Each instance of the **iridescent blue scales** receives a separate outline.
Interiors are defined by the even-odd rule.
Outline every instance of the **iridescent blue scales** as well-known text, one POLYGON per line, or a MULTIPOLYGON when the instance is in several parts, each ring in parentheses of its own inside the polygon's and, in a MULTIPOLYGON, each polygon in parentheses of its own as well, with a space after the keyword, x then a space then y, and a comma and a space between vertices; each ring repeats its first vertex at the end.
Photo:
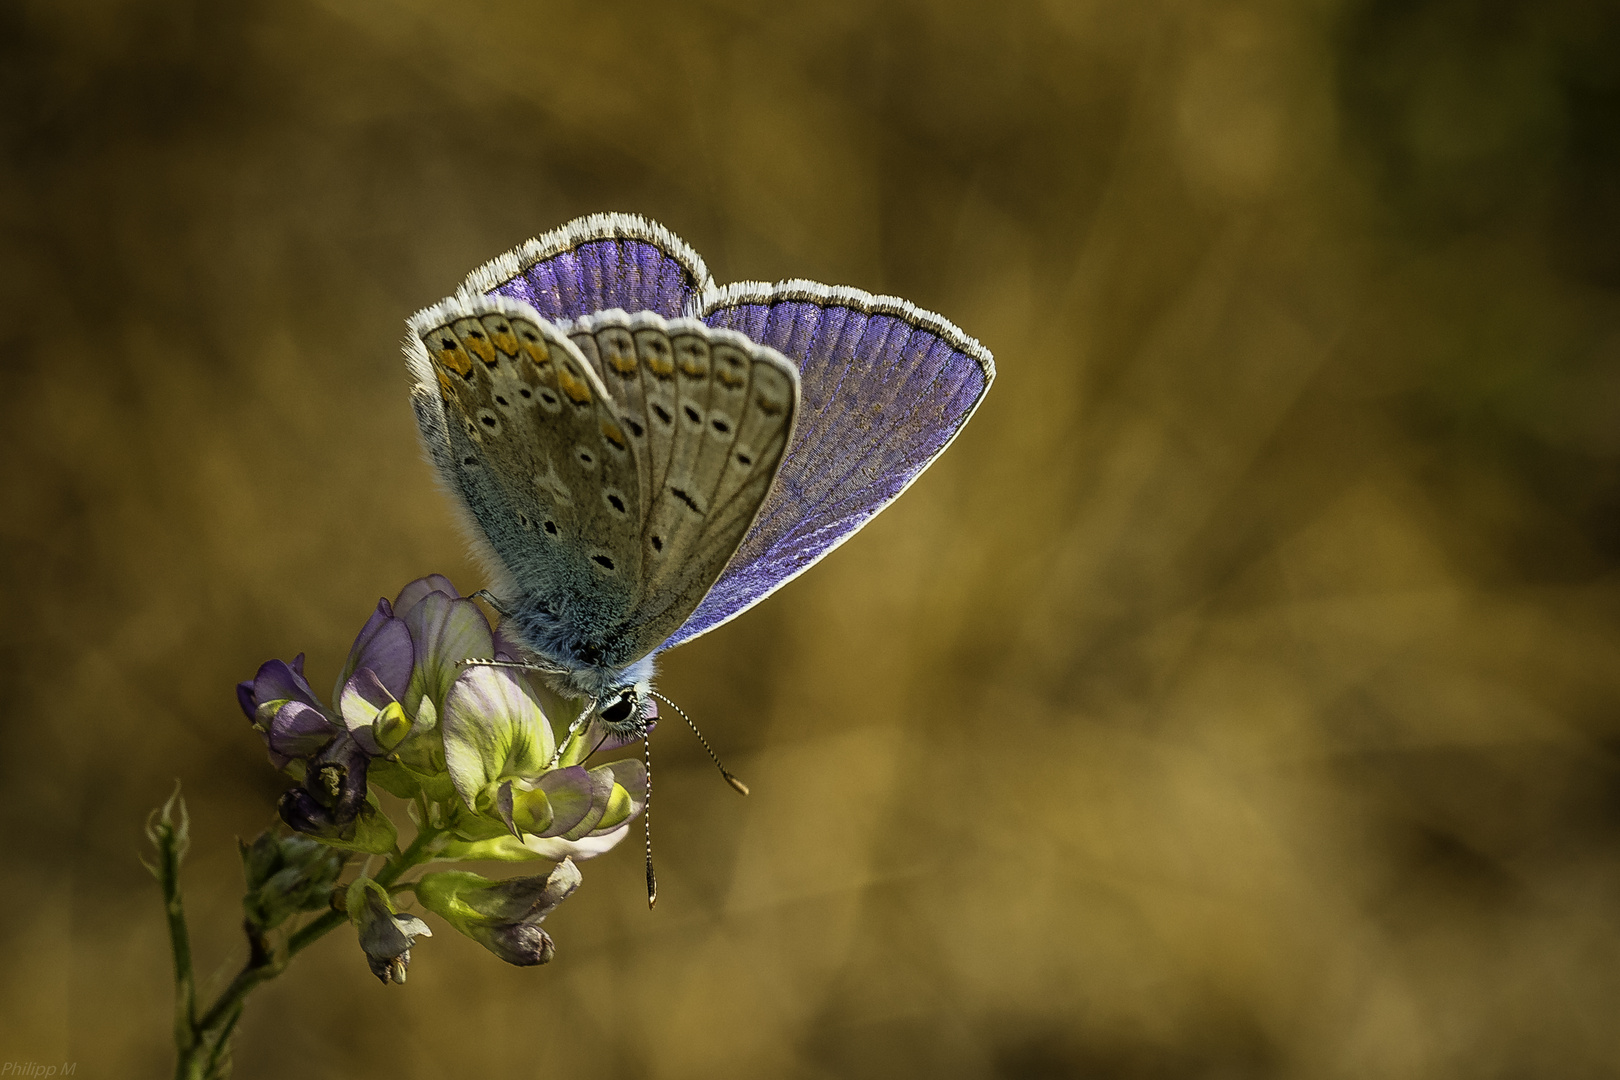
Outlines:
POLYGON ((418 421, 432 460, 471 518, 489 559, 508 632, 562 692, 585 696, 606 722, 638 723, 656 654, 732 619, 816 562, 892 501, 942 453, 980 403, 995 374, 990 353, 950 323, 902 300, 803 281, 716 286, 698 255, 666 229, 635 216, 595 214, 539 238, 473 272, 456 295, 414 316, 406 345, 418 421))

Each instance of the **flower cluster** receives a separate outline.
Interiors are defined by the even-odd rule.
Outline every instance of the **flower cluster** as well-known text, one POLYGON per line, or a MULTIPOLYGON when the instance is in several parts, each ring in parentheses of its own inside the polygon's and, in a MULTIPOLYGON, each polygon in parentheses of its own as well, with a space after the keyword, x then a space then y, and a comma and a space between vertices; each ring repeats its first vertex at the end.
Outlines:
MULTIPOLYGON (((396 879, 419 863, 437 860, 548 860, 560 864, 546 875, 495 881, 461 871, 427 874, 409 886, 424 906, 511 964, 538 964, 550 960, 554 945, 538 924, 580 881, 574 862, 605 852, 622 840, 646 802, 647 778, 642 762, 633 759, 586 767, 589 756, 625 745, 581 720, 584 703, 560 698, 519 664, 519 652, 492 627, 480 607, 436 574, 408 584, 392 603, 382 599, 355 641, 332 692, 331 707, 321 702, 305 677, 303 659, 269 661, 237 688, 241 708, 264 739, 273 763, 296 781, 277 807, 286 826, 330 849, 392 857, 376 879, 363 875, 338 892, 375 974, 385 982, 403 982, 412 941, 431 932, 421 920, 395 911, 396 879), (403 800, 418 833, 402 851, 396 824, 385 811, 381 793, 403 800)), ((327 885, 332 884, 331 863, 321 863, 327 885)))

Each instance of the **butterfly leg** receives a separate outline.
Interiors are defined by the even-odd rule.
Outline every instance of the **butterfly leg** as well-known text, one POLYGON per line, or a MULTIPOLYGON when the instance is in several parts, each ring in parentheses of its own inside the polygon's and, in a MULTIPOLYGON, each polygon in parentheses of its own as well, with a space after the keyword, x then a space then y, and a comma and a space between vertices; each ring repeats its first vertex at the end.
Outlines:
POLYGON ((503 617, 510 618, 514 613, 500 600, 487 589, 479 589, 469 599, 482 600, 503 617))

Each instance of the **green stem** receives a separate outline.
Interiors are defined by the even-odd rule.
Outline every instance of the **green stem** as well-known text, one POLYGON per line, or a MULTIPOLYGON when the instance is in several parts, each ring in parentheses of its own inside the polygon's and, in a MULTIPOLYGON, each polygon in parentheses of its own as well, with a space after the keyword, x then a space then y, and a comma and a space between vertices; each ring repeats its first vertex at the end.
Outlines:
POLYGON ((431 853, 430 848, 442 835, 442 831, 424 827, 403 852, 389 860, 381 872, 374 876, 374 880, 386 888, 396 882, 400 876, 408 870, 427 861, 431 853))
MULTIPOLYGON (((175 1080, 221 1080, 229 1075, 231 1067, 228 1043, 245 1004, 246 996, 256 987, 280 974, 293 956, 348 920, 346 912, 328 911, 290 935, 279 953, 251 922, 244 923, 250 946, 249 960, 201 1018, 197 1018, 188 932, 179 899, 178 858, 168 859, 173 847, 160 845, 160 869, 168 914, 176 973, 176 999, 175 1038, 177 1053, 175 1080)), ((374 879, 386 888, 394 883, 401 875, 431 857, 431 847, 441 834, 438 830, 423 829, 406 849, 390 859, 374 879)))
POLYGON ((149 823, 148 832, 157 848, 158 863, 154 870, 162 890, 167 924, 171 941, 175 988, 175 1002, 173 1024, 175 1042, 183 1057, 194 1041, 196 999, 190 939, 179 881, 179 870, 188 841, 184 805, 180 804, 181 821, 177 826, 171 814, 176 801, 172 796, 163 809, 161 818, 149 823))

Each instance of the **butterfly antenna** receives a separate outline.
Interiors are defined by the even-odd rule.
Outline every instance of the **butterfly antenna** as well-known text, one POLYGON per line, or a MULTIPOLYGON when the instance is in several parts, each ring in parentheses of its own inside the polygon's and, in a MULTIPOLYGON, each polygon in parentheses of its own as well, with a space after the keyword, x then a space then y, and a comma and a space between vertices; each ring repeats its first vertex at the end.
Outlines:
POLYGON ((544 666, 530 663, 481 658, 465 658, 459 662, 464 668, 473 666, 514 669, 544 673, 553 673, 554 669, 544 666))
POLYGON ((717 755, 696 725, 682 709, 667 697, 656 691, 648 691, 652 696, 667 704, 683 718, 697 737, 728 784, 741 795, 750 795, 750 790, 746 784, 726 769, 717 755))
POLYGON ((646 777, 646 791, 643 809, 643 816, 645 843, 646 877, 648 904, 650 910, 654 907, 656 900, 656 881, 653 863, 650 818, 650 807, 652 795, 652 787, 650 757, 650 736, 643 738, 644 748, 644 762, 646 777))

